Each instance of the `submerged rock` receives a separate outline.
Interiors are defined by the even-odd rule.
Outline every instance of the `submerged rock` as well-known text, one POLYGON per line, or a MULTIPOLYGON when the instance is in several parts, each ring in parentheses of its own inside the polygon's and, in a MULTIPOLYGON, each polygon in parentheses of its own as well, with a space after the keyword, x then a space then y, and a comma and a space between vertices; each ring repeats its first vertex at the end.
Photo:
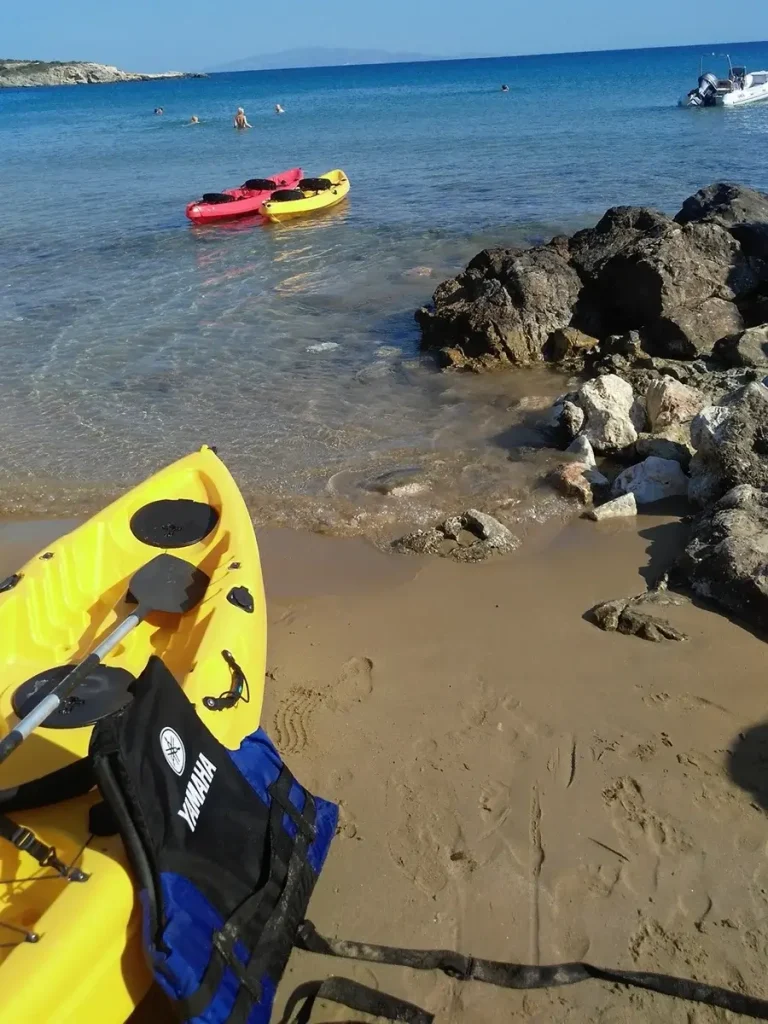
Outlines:
POLYGON ((612 488, 612 495, 617 496, 629 493, 633 493, 637 504, 647 504, 673 497, 686 495, 688 490, 688 479, 679 462, 667 459, 650 456, 641 463, 627 468, 615 479, 612 488))
POLYGON ((586 474, 590 473, 590 468, 585 462, 573 461, 560 464, 551 470, 546 477, 547 482, 563 496, 576 499, 586 506, 593 502, 592 484, 586 474))
POLYGON ((402 553, 429 554, 452 558, 457 561, 474 562, 483 560, 491 555, 511 552, 519 546, 520 541, 507 527, 492 516, 475 509, 470 509, 460 515, 449 517, 442 523, 426 530, 418 530, 393 542, 393 549, 402 553))

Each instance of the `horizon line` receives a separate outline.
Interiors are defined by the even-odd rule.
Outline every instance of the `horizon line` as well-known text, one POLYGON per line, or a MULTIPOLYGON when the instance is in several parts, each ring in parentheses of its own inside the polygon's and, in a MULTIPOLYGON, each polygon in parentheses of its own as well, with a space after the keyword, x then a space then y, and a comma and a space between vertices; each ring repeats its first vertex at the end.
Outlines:
MULTIPOLYGON (((584 50, 548 51, 468 57, 457 56, 451 57, 425 55, 419 59, 364 62, 351 62, 339 64, 296 65, 281 67, 259 68, 224 71, 206 71, 207 75, 269 72, 283 70, 314 70, 326 68, 349 67, 373 67, 406 64, 464 62, 488 60, 519 59, 534 57, 551 57, 583 55, 597 53, 620 53, 639 52, 649 50, 695 49, 713 46, 740 46, 762 44, 768 45, 768 39, 752 39, 720 42, 652 45, 640 47, 602 47, 584 50)), ((317 49, 337 49, 333 47, 319 47, 317 49)), ((355 51, 356 47, 339 47, 355 51)), ((263 58, 269 58, 269 53, 259 55, 263 58)), ((277 55, 289 51, 278 51, 277 55)), ((392 51, 392 55, 396 57, 396 51, 392 51)))

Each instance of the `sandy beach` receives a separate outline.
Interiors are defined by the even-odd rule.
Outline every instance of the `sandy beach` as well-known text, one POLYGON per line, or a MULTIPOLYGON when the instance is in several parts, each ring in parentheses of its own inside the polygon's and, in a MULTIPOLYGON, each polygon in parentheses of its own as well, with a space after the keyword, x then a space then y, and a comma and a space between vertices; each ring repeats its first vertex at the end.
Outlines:
MULTIPOLYGON (((667 971, 766 997, 768 880, 764 811, 768 795, 758 773, 765 751, 753 729, 764 721, 763 642, 726 618, 689 603, 663 611, 691 639, 686 643, 655 644, 595 629, 582 616, 597 601, 643 591, 645 570, 660 571, 674 555, 688 528, 668 516, 641 516, 635 521, 550 523, 531 533, 518 553, 477 565, 383 554, 363 541, 271 530, 259 532, 269 606, 269 652, 264 725, 303 784, 341 804, 341 828, 310 907, 312 921, 326 934, 396 945, 455 948, 484 957, 538 964, 585 958, 598 965, 667 971)), ((706 1022, 733 1018, 719 1011, 593 982, 568 989, 524 995, 395 968, 376 969, 294 952, 281 988, 278 1009, 299 982, 341 973, 419 1003, 445 1022, 522 1021, 612 1024, 621 1021, 706 1022)), ((9 571, 68 523, 8 524, 0 526, 0 571, 9 571)), ((136 1021, 166 1020, 163 1001, 155 993, 135 1016, 136 1021)), ((318 1005, 314 1021, 351 1021, 349 1011, 318 1005)))

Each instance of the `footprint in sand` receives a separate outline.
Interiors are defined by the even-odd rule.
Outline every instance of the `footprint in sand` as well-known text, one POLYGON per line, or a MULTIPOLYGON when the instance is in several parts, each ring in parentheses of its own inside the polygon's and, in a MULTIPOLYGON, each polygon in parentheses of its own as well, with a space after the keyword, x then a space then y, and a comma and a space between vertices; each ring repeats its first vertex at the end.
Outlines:
POLYGON ((609 811, 614 829, 622 839, 622 847, 628 858, 627 870, 622 873, 622 878, 630 889, 637 895, 647 896, 656 892, 659 882, 659 872, 661 859, 670 855, 676 858, 692 849, 692 842, 683 832, 647 808, 645 798, 638 783, 633 778, 625 777, 603 791, 603 800, 609 811))
POLYGON ((591 864, 580 866, 578 870, 559 879, 554 886, 553 915, 556 921, 555 945, 559 956, 567 959, 580 960, 587 956, 591 943, 585 918, 585 913, 590 901, 608 899, 612 894, 620 878, 621 865, 602 865, 591 864))
POLYGON ((369 697, 373 689, 373 662, 368 657, 352 657, 344 664, 339 677, 335 684, 323 687, 296 686, 291 688, 281 700, 273 717, 273 734, 279 750, 284 754, 294 754, 303 750, 309 745, 312 732, 310 718, 323 705, 332 711, 348 711, 369 697))
POLYGON ((475 863, 469 854, 463 833, 456 815, 455 794, 442 783, 426 784, 415 763, 392 778, 387 786, 387 801, 397 810, 398 824, 388 835, 388 852, 395 865, 428 896, 434 898, 458 875, 471 873, 475 863))
POLYGON ((322 694, 316 690, 300 686, 291 688, 280 702, 273 716, 273 733, 276 745, 283 755, 295 754, 304 750, 310 742, 310 718, 322 700, 322 694))
POLYGON ((369 697, 373 691, 373 661, 366 657, 352 657, 343 666, 338 681, 329 689, 326 701, 327 706, 334 711, 338 710, 345 711, 369 697))

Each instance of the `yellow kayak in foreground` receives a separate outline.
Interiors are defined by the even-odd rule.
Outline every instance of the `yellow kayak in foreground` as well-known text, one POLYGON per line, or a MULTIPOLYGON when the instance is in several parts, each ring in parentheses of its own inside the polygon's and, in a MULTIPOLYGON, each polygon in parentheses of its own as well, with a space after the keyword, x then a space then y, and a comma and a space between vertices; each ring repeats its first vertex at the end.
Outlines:
MULTIPOLYGON (((64 715, 58 711, 0 766, 0 788, 7 790, 85 757, 94 720, 130 699, 126 689, 154 653, 163 659, 217 739, 233 748, 258 726, 263 695, 266 637, 266 612, 259 556, 249 513, 232 477, 211 448, 204 448, 151 477, 70 534, 57 541, 0 584, 1 689, 0 722, 3 735, 15 725, 25 682, 79 661, 133 610, 125 598, 131 576, 165 550, 198 566, 211 578, 201 603, 181 617, 152 613, 108 656, 92 689, 76 689, 64 715), (221 710, 207 710, 203 700, 224 695, 221 710)), ((95 791, 63 803, 8 815, 53 848, 66 864, 75 864, 90 877, 84 882, 64 880, 4 839, 0 841, 0 984, 2 1019, 65 1024, 114 1024, 125 1021, 150 987, 151 975, 145 963, 133 884, 120 837, 100 838, 89 835, 88 811, 100 799, 95 791)))
POLYGON ((295 191, 304 193, 294 198, 277 199, 273 198, 263 204, 259 211, 261 215, 274 222, 280 222, 331 208, 344 200, 350 191, 350 181, 342 170, 337 169, 328 172, 317 179, 303 179, 299 184, 299 189, 295 191), (318 188, 304 187, 310 184, 316 184, 318 188), (320 185, 320 181, 330 183, 320 185))

